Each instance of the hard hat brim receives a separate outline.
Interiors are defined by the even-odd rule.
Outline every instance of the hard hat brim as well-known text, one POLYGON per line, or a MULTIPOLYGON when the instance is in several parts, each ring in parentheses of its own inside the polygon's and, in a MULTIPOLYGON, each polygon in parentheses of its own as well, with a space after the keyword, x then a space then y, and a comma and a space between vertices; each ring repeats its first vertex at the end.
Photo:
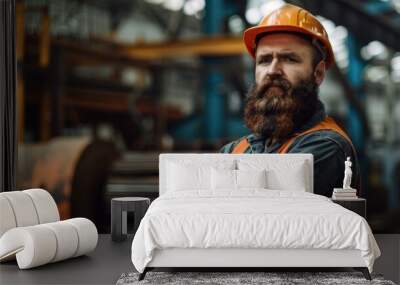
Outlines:
POLYGON ((252 27, 245 30, 243 37, 244 42, 247 49, 252 58, 255 59, 255 54, 256 48, 255 43, 256 37, 260 34, 276 32, 282 31, 283 32, 293 32, 308 35, 319 40, 323 45, 326 48, 327 54, 325 61, 326 63, 326 68, 328 68, 333 64, 334 60, 334 56, 332 48, 330 43, 326 39, 311 32, 306 29, 289 25, 272 25, 265 27, 266 26, 261 27, 257 26, 258 27, 252 27))

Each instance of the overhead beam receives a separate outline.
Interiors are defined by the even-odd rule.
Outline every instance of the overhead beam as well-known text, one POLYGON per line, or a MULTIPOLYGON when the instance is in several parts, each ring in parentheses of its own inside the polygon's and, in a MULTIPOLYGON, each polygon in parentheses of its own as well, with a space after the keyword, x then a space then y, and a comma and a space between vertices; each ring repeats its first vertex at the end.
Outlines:
POLYGON ((192 56, 222 56, 239 55, 245 53, 246 50, 242 38, 236 37, 211 37, 207 38, 203 38, 194 40, 155 43, 151 44, 145 43, 129 45, 120 45, 119 50, 125 55, 140 60, 155 60, 171 58, 176 58, 192 56))
POLYGON ((207 37, 195 40, 173 41, 154 43, 146 43, 128 44, 122 43, 109 39, 92 39, 89 44, 66 39, 51 39, 51 45, 55 46, 63 50, 67 59, 68 65, 89 65, 103 63, 117 63, 123 65, 130 65, 140 67, 158 66, 160 60, 175 59, 179 59, 183 57, 210 56, 224 56, 241 55, 247 52, 241 37, 217 37, 207 37))

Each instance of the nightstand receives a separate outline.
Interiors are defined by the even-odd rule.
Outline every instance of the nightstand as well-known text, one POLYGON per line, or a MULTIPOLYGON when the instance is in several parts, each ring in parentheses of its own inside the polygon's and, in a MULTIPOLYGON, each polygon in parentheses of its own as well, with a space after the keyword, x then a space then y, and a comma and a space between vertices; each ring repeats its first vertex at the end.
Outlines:
POLYGON ((132 233, 134 234, 138 228, 141 220, 144 216, 150 204, 150 199, 141 197, 120 197, 118 198, 113 198, 111 201, 111 236, 113 241, 124 241, 127 237, 128 232, 127 217, 127 212, 134 212, 134 228, 132 233))
POLYGON ((366 199, 362 198, 346 199, 333 199, 331 198, 332 201, 358 214, 364 218, 366 219, 366 199))

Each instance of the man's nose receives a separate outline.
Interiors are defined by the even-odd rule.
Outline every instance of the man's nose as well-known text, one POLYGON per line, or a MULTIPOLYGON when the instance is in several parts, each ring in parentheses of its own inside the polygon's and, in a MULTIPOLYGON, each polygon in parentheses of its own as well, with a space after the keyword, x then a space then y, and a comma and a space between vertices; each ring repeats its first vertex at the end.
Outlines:
POLYGON ((268 70, 268 74, 271 75, 282 75, 282 72, 281 65, 278 59, 276 58, 274 58, 269 66, 268 70))

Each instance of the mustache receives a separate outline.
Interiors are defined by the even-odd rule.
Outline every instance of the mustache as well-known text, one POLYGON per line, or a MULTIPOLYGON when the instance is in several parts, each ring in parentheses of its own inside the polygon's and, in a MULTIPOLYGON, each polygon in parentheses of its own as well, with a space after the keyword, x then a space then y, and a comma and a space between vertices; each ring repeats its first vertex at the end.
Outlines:
POLYGON ((270 76, 266 76, 262 82, 253 86, 248 94, 247 99, 247 104, 253 105, 253 112, 264 115, 265 116, 285 112, 283 113, 294 112, 297 106, 293 103, 297 102, 296 98, 293 98, 293 93, 294 89, 291 83, 280 75, 272 75, 270 76), (276 87, 278 88, 271 88, 276 87))
POLYGON ((271 87, 276 87, 280 88, 286 95, 292 88, 292 84, 281 76, 279 75, 267 75, 260 84, 256 85, 255 88, 256 99, 262 99, 267 92, 268 92, 271 87))

